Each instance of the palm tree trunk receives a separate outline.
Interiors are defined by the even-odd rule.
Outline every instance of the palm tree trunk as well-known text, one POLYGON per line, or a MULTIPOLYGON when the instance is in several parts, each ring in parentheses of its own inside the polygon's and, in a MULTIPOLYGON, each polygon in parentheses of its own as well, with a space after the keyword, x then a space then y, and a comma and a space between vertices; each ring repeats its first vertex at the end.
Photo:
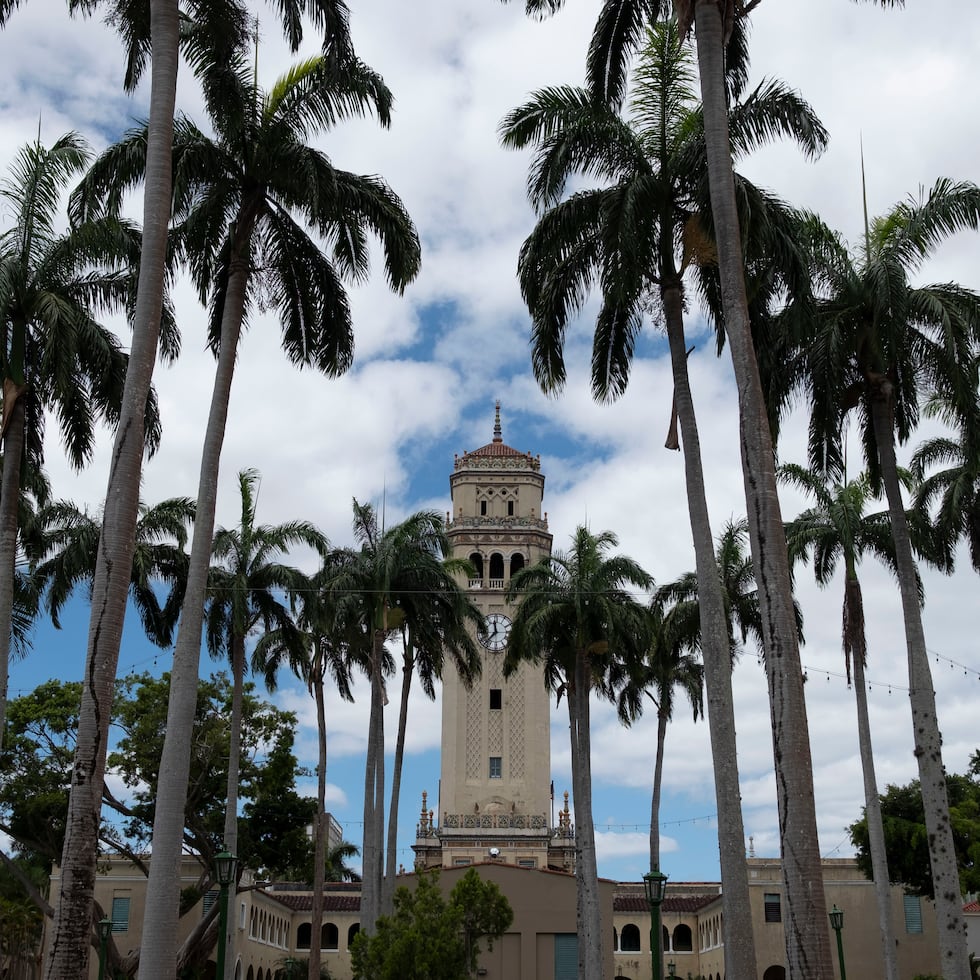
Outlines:
POLYGON ((660 866, 660 843, 659 820, 665 740, 667 727, 668 717, 667 713, 658 707, 657 718, 657 739, 651 805, 650 836, 650 871, 659 870, 660 866))
POLYGON ((384 630, 375 630, 371 667, 371 697, 365 779, 362 894, 361 903, 361 929, 369 934, 373 934, 377 918, 380 913, 383 865, 384 825, 384 732, 383 699, 384 695, 382 671, 384 636, 384 630))
POLYGON ((906 636, 913 735, 924 809, 934 890, 942 976, 947 980, 970 980, 965 924, 962 913, 961 892, 952 832, 935 697, 921 617, 916 570, 895 455, 891 394, 891 383, 883 375, 871 383, 871 410, 882 480, 885 490, 894 545, 906 636))
POLYGON ((681 290, 679 283, 662 291, 672 365, 675 402, 681 429, 688 505, 695 554, 701 633, 701 645, 708 705, 707 716, 712 753, 717 813, 726 957, 726 967, 732 980, 747 980, 755 975, 756 963, 747 867, 745 861, 745 838, 741 804, 732 683, 732 664, 723 594, 714 549, 714 542, 706 499, 698 430, 688 371, 681 290))
POLYGON ((393 771, 388 823, 385 880, 383 884, 381 910, 383 915, 391 915, 393 911, 393 899, 395 887, 397 851, 397 820, 404 749, 407 725, 408 702, 414 671, 414 654, 409 640, 405 650, 397 732, 393 766, 393 771))
MULTIPOLYGON (((245 664, 245 637, 234 630, 231 639, 231 652, 233 683, 230 726, 229 751, 224 832, 224 849, 233 854, 238 854, 238 790, 241 750, 241 732, 243 709, 243 695, 245 664)), ((227 915, 225 949, 225 980, 234 980, 235 970, 235 940, 237 932, 234 915, 227 915)))
POLYGON ((195 522, 186 588, 172 667, 166 734, 161 760, 152 843, 153 860, 149 869, 139 980, 172 980, 175 972, 173 937, 176 931, 180 864, 194 715, 196 706, 202 628, 214 526, 219 466, 244 307, 249 261, 240 255, 232 260, 222 318, 220 346, 201 462, 195 522))
POLYGON ((162 307, 166 245, 170 216, 173 119, 177 77, 179 24, 177 0, 150 0, 151 82, 141 256, 132 340, 123 397, 110 466, 97 564, 94 578, 86 658, 61 871, 60 889, 52 928, 46 980, 72 980, 87 975, 91 932, 91 912, 97 862, 97 842, 111 706, 132 567, 144 444, 144 417, 156 356, 162 307))
MULTIPOLYGON (((3 439, 3 469, 0 484, 0 751, 3 746, 8 688, 11 628, 17 556, 18 511, 20 500, 20 479, 25 437, 25 406, 22 394, 14 402, 3 439)), ((5 389, 4 400, 11 396, 5 389)))
POLYGON ((319 646, 322 641, 317 640, 318 649, 312 669, 312 686, 315 699, 318 731, 317 805, 314 834, 313 893, 311 915, 311 938, 308 980, 320 980, 320 937, 322 929, 324 906, 324 877, 326 824, 325 801, 327 754, 327 742, 323 685, 324 677, 324 662, 319 646))
POLYGON ((590 715, 590 671, 585 652, 576 655, 574 674, 567 692, 567 700, 571 738, 570 744, 574 806, 577 898, 578 980, 591 980, 603 976, 603 956, 604 938, 602 930, 592 802, 590 715))
POLYGON ((722 13, 717 0, 695 0, 695 20, 711 201, 719 259, 726 332, 738 391, 741 451, 750 537, 759 597, 771 713, 783 873, 787 911, 784 923, 788 972, 795 980, 820 980, 833 976, 833 970, 815 814, 811 760, 801 666, 784 530, 776 488, 773 447, 749 323, 728 127, 722 13))
POLYGON ((858 724, 859 749, 862 767, 865 796, 865 810, 869 836, 869 845, 878 911, 886 980, 898 980, 896 945, 892 929, 890 884, 880 803, 876 782, 865 678, 866 652, 862 594, 860 583, 853 571, 849 570, 845 584, 844 627, 845 644, 850 648, 853 664, 858 724))

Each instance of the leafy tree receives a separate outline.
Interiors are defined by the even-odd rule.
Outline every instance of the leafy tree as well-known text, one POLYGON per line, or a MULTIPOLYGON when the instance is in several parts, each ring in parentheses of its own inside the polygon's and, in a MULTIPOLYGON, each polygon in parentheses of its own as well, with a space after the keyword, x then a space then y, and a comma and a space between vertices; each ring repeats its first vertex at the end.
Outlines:
POLYGON ((439 886, 438 872, 419 874, 414 892, 402 886, 394 894, 394 915, 378 917, 375 935, 359 932, 352 947, 352 960, 355 977, 373 980, 461 980, 474 975, 477 969, 481 938, 486 938, 488 947, 508 929, 514 917, 508 901, 493 882, 483 880, 472 867, 460 879, 445 900, 439 886))
MULTIPOLYGON (((0 893, 22 901, 25 896, 46 915, 53 914, 40 889, 63 850, 82 684, 50 681, 10 704, 7 745, 0 759, 0 830, 12 839, 15 858, 22 870, 17 891, 0 893)), ((292 753, 295 717, 257 699, 247 687, 244 701, 242 797, 245 801, 241 856, 250 866, 263 868, 272 876, 290 875, 298 867, 307 876, 311 852, 304 831, 311 817, 312 801, 295 793, 296 761, 292 753)), ((112 721, 120 735, 107 763, 130 791, 121 799, 105 786, 99 836, 106 850, 126 856, 143 874, 147 870, 143 862, 153 824, 166 710, 168 678, 140 674, 118 681, 112 721)), ((187 911, 210 886, 214 855, 221 849, 228 743, 227 717, 232 695, 228 678, 221 674, 201 683, 193 729, 195 748, 183 825, 184 847, 201 860, 201 876, 196 887, 184 893, 182 913, 187 911)), ((181 954, 182 960, 207 953, 195 935, 181 954)))
POLYGON ((634 561, 625 556, 608 554, 619 543, 612 531, 593 534, 581 525, 573 535, 571 547, 519 571, 511 579, 505 598, 517 607, 507 646, 504 675, 511 674, 525 661, 541 667, 545 685, 566 701, 569 719, 575 824, 578 956, 579 978, 601 977, 604 936, 601 926, 592 803, 590 701, 593 692, 614 700, 617 686, 629 676, 629 667, 641 660, 649 642, 646 611, 629 590, 653 585, 649 575, 634 561))
MULTIPOLYGON (((889 785, 880 797, 880 803, 888 862, 892 880, 902 883, 909 893, 935 898, 935 884, 931 871, 928 837, 921 789, 918 779, 902 786, 889 785)), ((960 893, 966 894, 980 890, 980 753, 975 752, 966 775, 948 774, 945 780, 950 804, 950 817, 960 893)), ((873 872, 871 861, 867 819, 863 816, 848 828, 852 843, 856 849, 859 866, 870 879, 873 872)))

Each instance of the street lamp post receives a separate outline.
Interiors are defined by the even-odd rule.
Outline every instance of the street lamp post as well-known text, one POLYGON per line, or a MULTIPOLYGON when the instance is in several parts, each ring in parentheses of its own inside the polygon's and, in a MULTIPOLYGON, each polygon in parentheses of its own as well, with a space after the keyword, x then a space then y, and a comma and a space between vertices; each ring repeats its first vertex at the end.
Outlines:
POLYGON ((676 964, 672 961, 668 961, 667 965, 668 973, 668 980, 677 980, 676 975, 676 964))
POLYGON ((660 909, 664 899, 668 877, 656 868, 643 875, 645 895, 651 915, 651 927, 650 940, 652 963, 652 980, 663 980, 661 941, 660 909))
POLYGON ((842 942, 842 933, 844 913, 835 904, 829 914, 831 925, 836 934, 840 974, 841 980, 846 980, 846 973, 842 942))
POLYGON ((217 964, 216 974, 217 980, 223 980, 225 973, 225 962, 228 914, 228 899, 229 887, 235 880, 237 865, 237 858, 226 849, 215 856, 215 862, 216 876, 220 887, 219 898, 219 929, 217 953, 217 964))
POLYGON ((97 925, 99 941, 99 959, 98 980, 105 980, 105 976, 107 952, 107 944, 112 931, 113 923, 111 919, 106 917, 100 920, 97 925))

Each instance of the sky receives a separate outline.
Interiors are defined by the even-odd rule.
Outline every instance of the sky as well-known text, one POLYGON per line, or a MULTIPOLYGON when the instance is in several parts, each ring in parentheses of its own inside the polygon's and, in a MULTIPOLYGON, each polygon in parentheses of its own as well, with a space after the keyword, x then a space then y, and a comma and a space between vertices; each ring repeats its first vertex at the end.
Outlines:
MULTIPOLYGON (((529 369, 529 319, 516 283, 517 253, 536 220, 524 193, 529 154, 501 149, 496 129, 502 117, 540 86, 580 82, 598 0, 569 0, 560 14, 541 22, 526 18, 522 3, 360 0, 352 4, 351 28, 358 55, 382 74, 396 97, 392 125, 385 131, 372 120, 343 123, 315 140, 339 168, 382 175, 403 198, 424 244, 421 274, 400 298, 386 289, 378 262, 368 283, 351 289, 356 341, 355 365, 338 381, 291 369, 279 349, 277 324, 256 314, 242 340, 222 461, 218 523, 236 522, 237 472, 249 466, 261 471, 258 518, 270 524, 296 518, 314 521, 337 545, 351 542, 351 499, 385 505, 389 522, 424 507, 447 512, 453 455, 490 442, 495 400, 500 399, 504 442, 541 456, 546 509, 556 548, 565 548, 577 524, 617 533, 621 548, 664 583, 694 567, 680 455, 663 449, 672 396, 665 342, 650 324, 637 348, 629 389, 615 404, 594 404, 588 385, 592 303, 567 335, 567 387, 558 397, 541 394, 529 369)), ((862 229, 861 148, 863 144, 869 212, 876 214, 943 177, 980 181, 978 150, 980 17, 973 0, 935 0, 895 12, 840 0, 764 0, 752 15, 752 83, 778 76, 808 99, 832 135, 827 153, 811 163, 790 146, 769 147, 741 164, 743 173, 797 205, 812 209, 854 242, 862 229)), ((146 88, 130 99, 121 94, 123 55, 114 37, 98 19, 70 20, 61 2, 32 0, 15 11, 0 38, 0 170, 5 170, 19 146, 40 134, 46 144, 75 128, 99 151, 145 113, 146 88)), ((797 578, 807 637, 803 653, 820 853, 835 858, 851 853, 846 826, 859 817, 863 800, 853 693, 846 685, 840 642, 841 581, 819 591, 804 570, 797 578)), ((594 715, 594 800, 600 875, 633 881, 646 870, 655 723, 651 714, 627 732, 599 705, 594 715)), ((978 583, 964 555, 952 578, 925 572, 925 623, 948 769, 963 773, 975 749, 980 660, 973 637, 978 583)), ((144 500, 194 494, 214 365, 204 346, 204 315, 185 281, 174 291, 184 348, 179 362, 154 374, 164 427, 162 448, 144 469, 144 500)), ((672 880, 717 880, 719 870, 708 728, 682 704, 668 732, 662 811, 662 867, 672 880)), ((915 778, 899 598, 887 573, 869 564, 862 569, 869 648, 869 698, 879 786, 915 778)), ((744 513, 730 360, 716 357, 711 328, 692 301, 686 324, 694 349, 690 365, 714 529, 744 513)), ((734 687, 746 844, 759 857, 779 854, 766 681, 756 651, 748 649, 734 668, 734 687)), ((329 701, 329 806, 354 842, 359 841, 367 708, 365 683, 354 706, 329 701)), ((438 793, 439 706, 414 696, 399 825, 399 861, 409 866, 422 790, 438 793)), ((61 633, 39 626, 33 654, 12 668, 12 697, 49 677, 81 677, 88 611, 79 600, 61 633)), ((65 467, 54 424, 48 432, 47 462, 57 495, 97 509, 104 493, 111 435, 105 432, 89 468, 78 474, 65 467)), ((956 281, 976 287, 977 235, 964 233, 946 243, 921 272, 921 282, 956 281)), ((260 6, 259 78, 267 88, 291 62, 267 8, 260 6)), ((314 703, 285 677, 274 700, 299 715, 301 760, 315 765, 314 703)), ((147 647, 130 617, 119 669, 166 669, 169 653, 147 647)), ((553 712, 551 747, 556 797, 571 786, 565 706, 553 712)), ((805 462, 806 417, 799 411, 787 423, 779 449, 781 461, 805 462)), ((206 124, 193 77, 181 68, 178 108, 206 124)), ((787 520, 806 505, 796 494, 781 494, 787 520)), ((927 422, 900 457, 936 428, 927 422)), ((313 35, 300 54, 316 52, 313 35)))

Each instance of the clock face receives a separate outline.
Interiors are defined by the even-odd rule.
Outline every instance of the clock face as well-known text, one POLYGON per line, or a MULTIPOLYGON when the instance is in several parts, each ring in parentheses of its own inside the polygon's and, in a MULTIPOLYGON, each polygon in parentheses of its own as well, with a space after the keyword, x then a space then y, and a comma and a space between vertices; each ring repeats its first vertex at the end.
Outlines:
POLYGON ((491 613, 486 618, 486 633, 482 640, 487 649, 494 652, 501 652, 506 646, 511 626, 511 621, 506 615, 499 613, 491 613))

